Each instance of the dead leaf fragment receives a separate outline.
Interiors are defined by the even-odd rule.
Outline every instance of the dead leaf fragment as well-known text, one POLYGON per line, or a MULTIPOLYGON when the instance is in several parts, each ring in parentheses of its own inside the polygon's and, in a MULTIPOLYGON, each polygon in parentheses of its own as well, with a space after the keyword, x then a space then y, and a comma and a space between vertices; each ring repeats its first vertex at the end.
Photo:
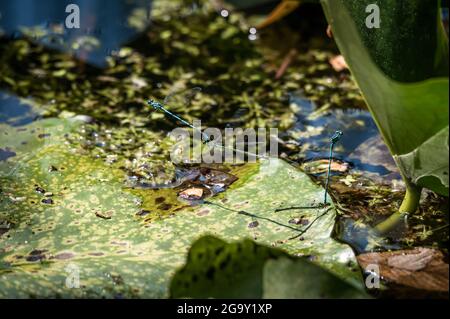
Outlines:
POLYGON ((359 263, 363 269, 372 264, 378 265, 381 277, 389 283, 391 283, 421 290, 439 292, 448 292, 449 288, 449 264, 445 263, 443 254, 438 250, 427 248, 417 248, 410 250, 401 250, 392 252, 370 253, 362 254, 357 257, 359 263))
POLYGON ((388 266, 392 267, 414 271, 420 270, 426 267, 429 262, 433 259, 433 250, 429 249, 424 249, 417 254, 412 254, 398 255, 388 258, 388 266))
POLYGON ((99 211, 95 213, 96 216, 101 218, 104 219, 111 219, 113 213, 111 212, 113 211, 107 211, 103 212, 99 211))
POLYGON ((203 189, 201 188, 189 188, 184 190, 179 193, 179 197, 186 199, 201 199, 203 195, 203 189))
POLYGON ((286 16, 292 12, 301 4, 301 0, 285 0, 278 4, 277 6, 267 17, 267 18, 258 25, 257 24, 257 29, 261 29, 266 27, 272 24, 286 16))
POLYGON ((326 31, 326 33, 329 38, 333 38, 333 33, 330 25, 328 25, 326 31))
POLYGON ((348 69, 348 66, 343 56, 342 55, 338 55, 333 57, 328 61, 336 72, 340 72, 344 70, 344 69, 348 69))
MULTIPOLYGON (((323 159, 315 161, 309 162, 308 162, 303 165, 303 169, 307 172, 315 174, 317 174, 325 172, 328 170, 329 160, 323 159)), ((346 172, 349 168, 349 167, 348 163, 335 161, 332 161, 331 166, 331 171, 340 172, 346 172)))

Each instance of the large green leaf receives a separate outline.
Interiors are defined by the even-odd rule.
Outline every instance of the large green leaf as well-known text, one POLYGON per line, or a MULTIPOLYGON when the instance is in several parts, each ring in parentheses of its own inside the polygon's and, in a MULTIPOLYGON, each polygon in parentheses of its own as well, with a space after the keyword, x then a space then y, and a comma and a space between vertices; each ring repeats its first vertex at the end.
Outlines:
POLYGON ((366 100, 370 110, 390 150, 403 174, 410 182, 448 196, 448 156, 443 155, 448 151, 448 74, 448 44, 440 19, 438 1, 420 0, 322 0, 322 4, 340 50, 344 56, 366 100), (381 28, 368 28, 365 23, 367 15, 365 8, 370 4, 377 4, 380 9, 381 28))
POLYGON ((176 273, 172 280, 170 289, 172 297, 179 298, 185 297, 198 298, 338 298, 363 298, 369 296, 362 290, 358 289, 327 271, 303 258, 293 258, 280 250, 257 244, 249 239, 240 242, 228 243, 214 237, 208 236, 201 238, 193 244, 189 252, 186 265, 176 273))
POLYGON ((325 298, 333 298, 331 299, 343 298, 347 299, 352 298, 370 298, 370 296, 364 291, 348 284, 334 275, 303 259, 293 260, 285 257, 277 260, 270 260, 265 264, 263 276, 264 280, 263 286, 264 298, 283 298, 281 299, 293 298, 297 299, 304 298, 312 299, 325 298))
MULTIPOLYGON (((13 127, 1 124, 1 147, 17 155, 0 162, 1 189, 0 196, 0 222, 12 225, 11 229, 0 237, 0 297, 112 297, 116 296, 135 297, 167 297, 171 275, 185 262, 186 254, 193 241, 207 233, 229 240, 254 239, 259 243, 276 247, 291 255, 308 255, 318 265, 355 286, 362 286, 361 277, 352 249, 330 238, 336 214, 335 206, 318 207, 323 198, 323 189, 315 184, 303 173, 278 158, 251 165, 241 177, 224 193, 199 206, 184 208, 169 217, 146 224, 135 214, 141 210, 141 198, 123 187, 123 172, 89 156, 67 143, 65 137, 77 123, 69 120, 47 119, 22 127, 13 127), (81 287, 77 289, 66 288, 66 280, 76 267, 79 273, 81 287), (275 212, 275 209, 287 206, 305 206, 306 208, 275 212), (40 187, 54 196, 45 197, 40 187), (296 223, 288 223, 292 218, 296 223)), ((159 189, 146 191, 159 193, 159 189)), ((167 194, 167 188, 160 193, 167 194)))

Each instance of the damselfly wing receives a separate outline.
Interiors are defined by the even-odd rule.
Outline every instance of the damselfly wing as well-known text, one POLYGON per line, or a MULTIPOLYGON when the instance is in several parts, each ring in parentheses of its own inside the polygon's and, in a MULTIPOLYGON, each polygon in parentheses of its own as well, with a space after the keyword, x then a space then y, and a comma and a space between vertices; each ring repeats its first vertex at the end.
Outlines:
POLYGON ((193 87, 195 88, 185 89, 171 89, 168 95, 164 98, 163 103, 163 104, 172 106, 175 108, 180 108, 178 107, 185 108, 190 106, 192 101, 202 90, 200 87, 193 87))
POLYGON ((200 132, 204 143, 209 142, 209 136, 201 131, 202 130, 178 115, 175 112, 168 110, 168 108, 177 110, 181 108, 185 109, 189 107, 193 99, 201 91, 201 87, 195 87, 187 90, 174 90, 164 99, 162 103, 158 101, 152 99, 148 101, 148 104, 157 110, 164 112, 174 120, 179 122, 182 124, 200 132))

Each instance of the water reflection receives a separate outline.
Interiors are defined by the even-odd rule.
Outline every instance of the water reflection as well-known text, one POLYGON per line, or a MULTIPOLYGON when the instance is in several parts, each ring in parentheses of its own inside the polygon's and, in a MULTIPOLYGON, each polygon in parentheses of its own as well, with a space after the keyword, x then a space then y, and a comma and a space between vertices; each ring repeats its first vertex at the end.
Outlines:
POLYGON ((316 104, 298 94, 291 95, 290 102, 296 113, 296 125, 287 133, 300 144, 300 159, 307 162, 328 157, 329 137, 337 130, 342 130, 344 134, 335 149, 335 158, 345 162, 351 162, 353 173, 362 173, 367 177, 380 181, 389 181, 401 178, 395 164, 381 137, 374 121, 368 111, 356 109, 334 109, 319 113, 316 104))
POLYGON ((0 92, 0 123, 4 123, 13 126, 18 126, 25 125, 30 123, 39 117, 39 112, 32 107, 32 103, 26 100, 19 98, 15 96, 0 92))
POLYGON ((39 1, 27 0, 18 0, 16 1, 0 1, 0 30, 7 36, 18 37, 24 35, 29 36, 36 41, 53 48, 72 53, 78 58, 102 67, 105 63, 105 57, 136 36, 138 32, 146 28, 149 24, 149 17, 152 0, 130 0, 126 1, 116 0, 43 0, 39 1), (70 29, 65 26, 66 17, 71 13, 66 13, 66 7, 69 3, 79 5, 80 13, 80 29, 70 29))

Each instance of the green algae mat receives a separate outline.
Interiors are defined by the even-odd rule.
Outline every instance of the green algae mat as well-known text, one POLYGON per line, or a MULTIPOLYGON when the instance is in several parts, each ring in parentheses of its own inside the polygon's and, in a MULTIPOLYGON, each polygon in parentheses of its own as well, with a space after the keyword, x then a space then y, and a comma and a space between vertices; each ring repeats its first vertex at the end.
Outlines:
MULTIPOLYGON (((250 239, 258 245, 275 248, 290 257, 302 256, 350 286, 362 288, 361 274, 352 250, 346 245, 333 240, 331 236, 337 211, 333 204, 324 207, 319 205, 323 198, 323 189, 310 180, 308 176, 280 159, 269 159, 250 166, 229 189, 197 206, 182 208, 163 218, 156 218, 150 222, 145 222, 136 214, 142 210, 142 199, 139 195, 147 191, 132 192, 124 186, 124 172, 93 157, 68 142, 67 138, 80 123, 75 120, 50 118, 19 127, 0 124, 0 146, 3 155, 0 162, 0 298, 52 297, 161 298, 170 296, 169 289, 173 275, 185 265, 191 244, 203 236, 211 235, 229 243, 250 239), (289 210, 276 211, 284 207, 297 207, 289 210)), ((277 263, 271 262, 265 283, 281 281, 275 277, 270 280, 277 263)), ((281 269, 292 268, 295 261, 285 258, 279 261, 281 269)), ((147 203, 148 214, 153 214, 147 203)), ((226 261, 221 267, 227 267, 226 261)))

